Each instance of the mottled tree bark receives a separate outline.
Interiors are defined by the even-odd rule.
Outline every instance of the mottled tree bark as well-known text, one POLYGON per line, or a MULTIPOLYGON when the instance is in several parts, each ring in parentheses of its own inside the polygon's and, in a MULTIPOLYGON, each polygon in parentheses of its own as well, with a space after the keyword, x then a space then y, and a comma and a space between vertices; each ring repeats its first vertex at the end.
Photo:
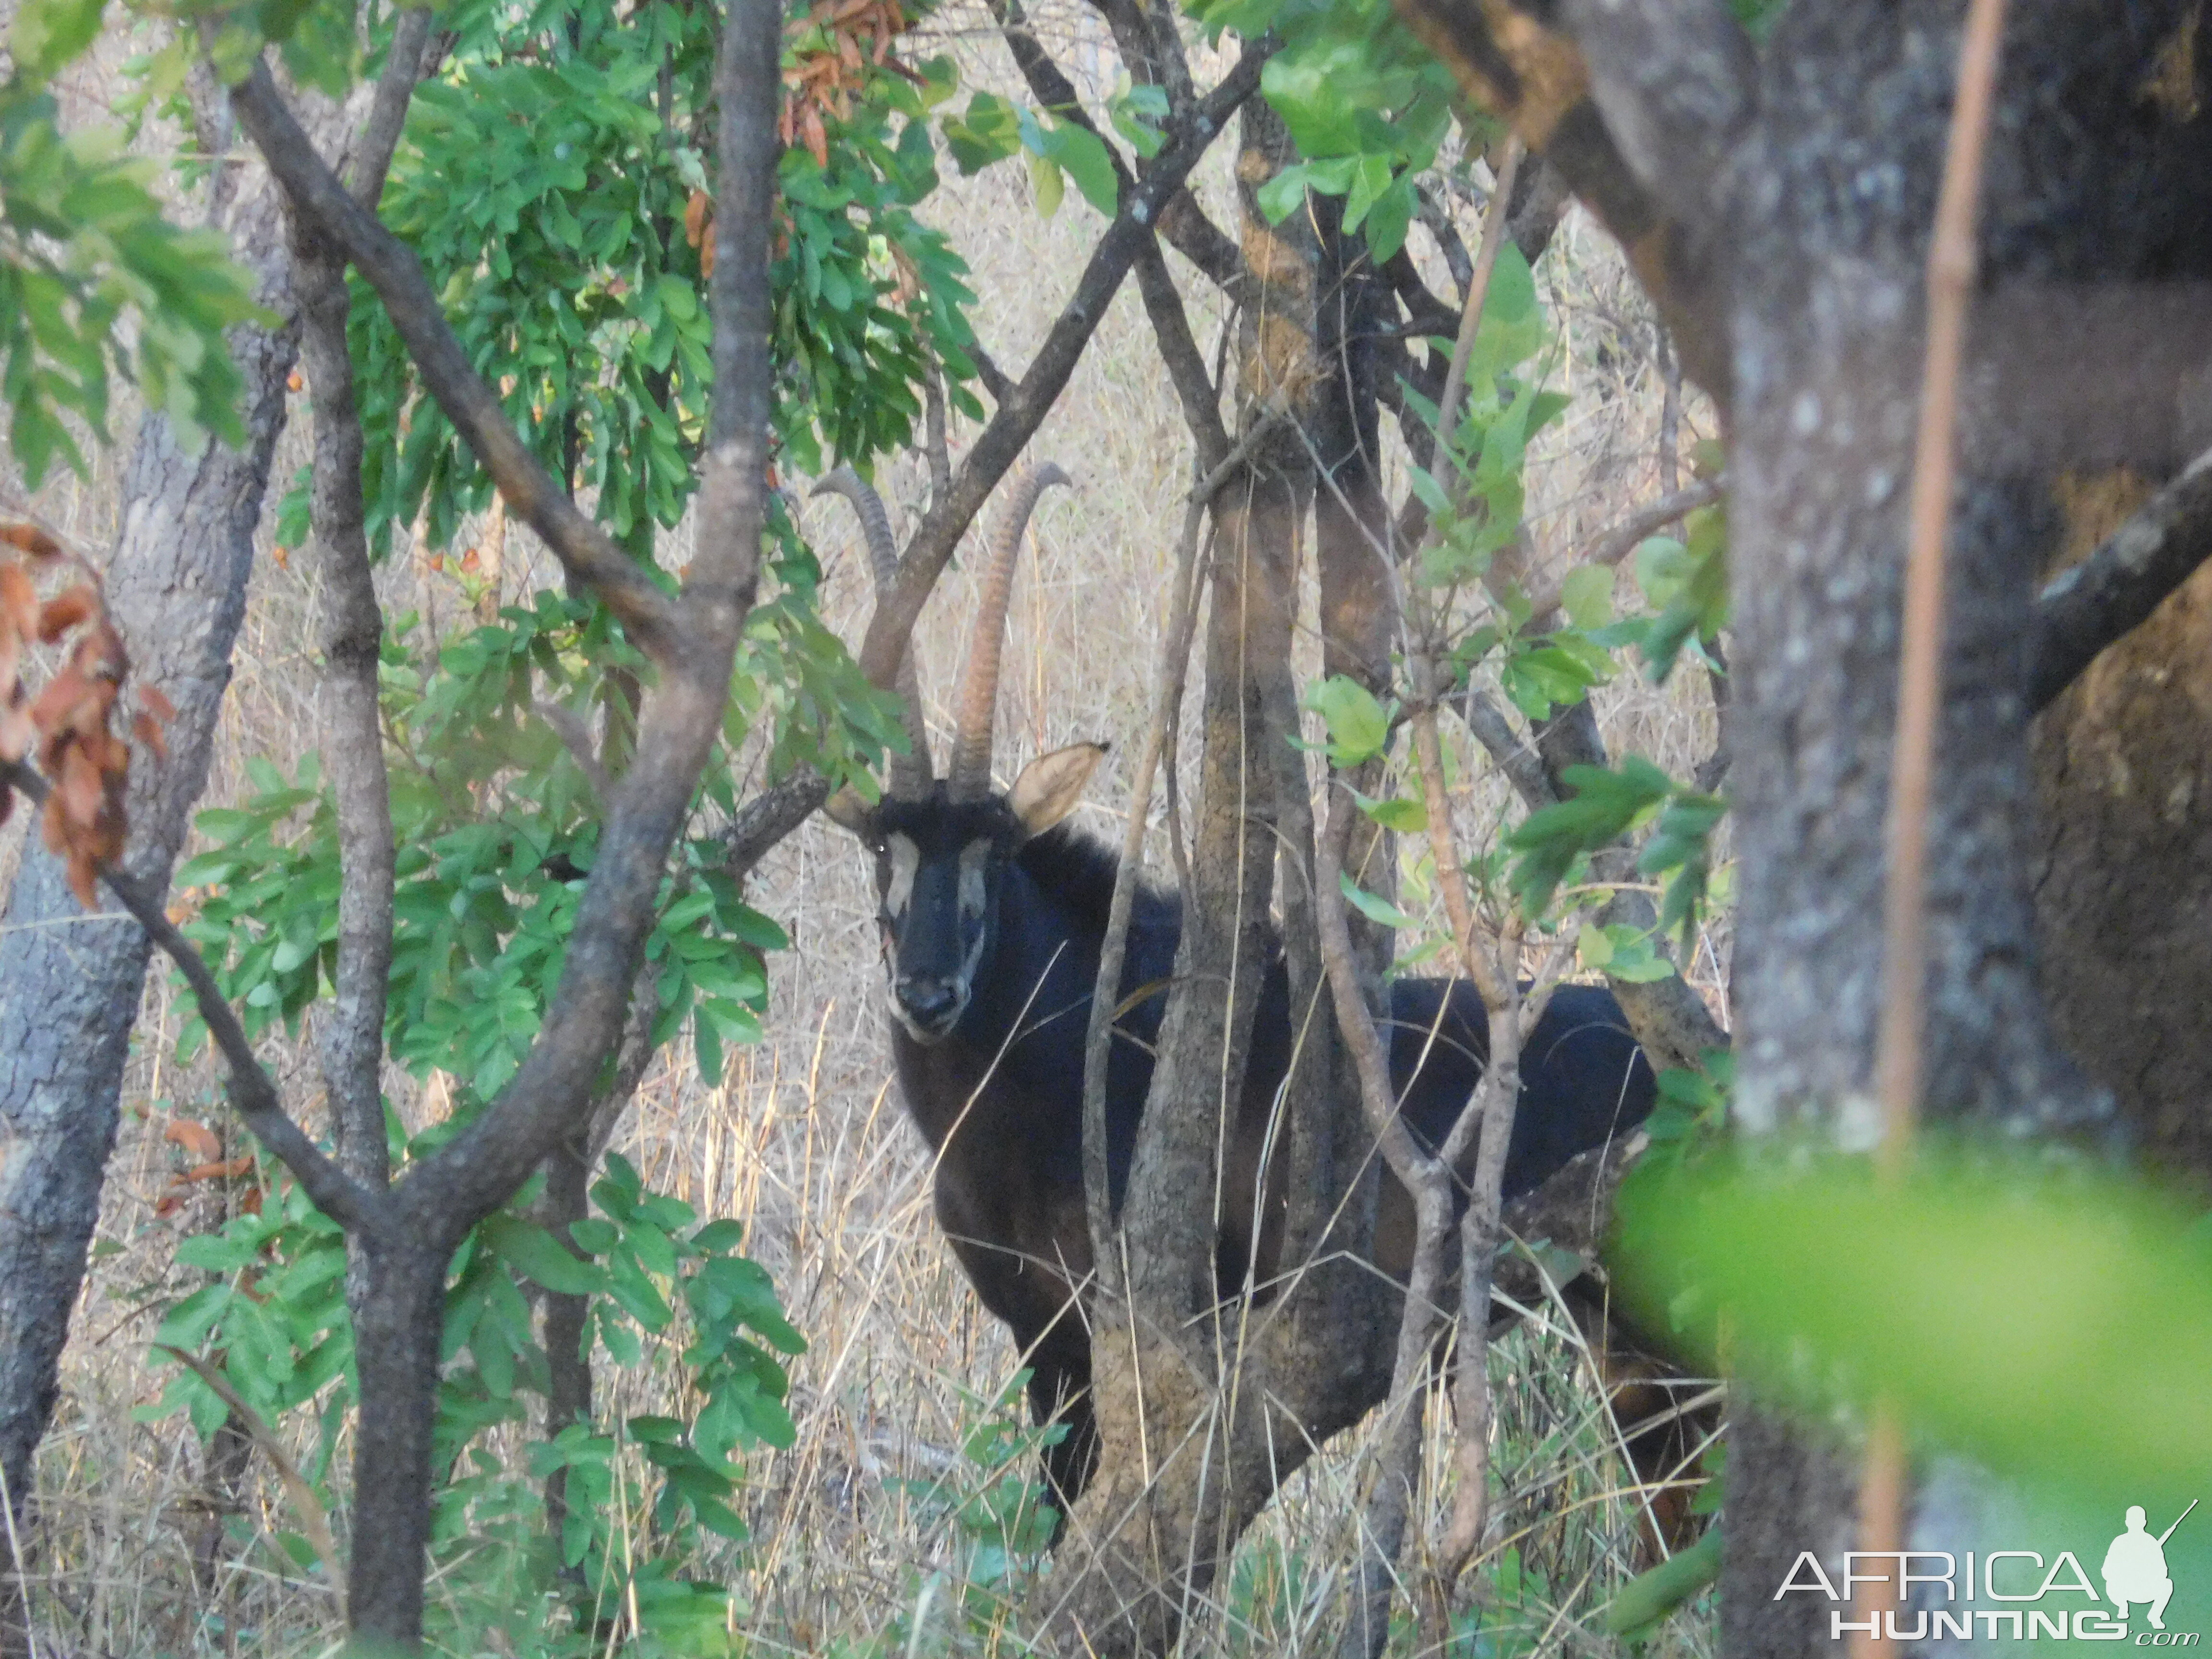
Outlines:
MULTIPOLYGON (((1735 963, 1739 1123, 1753 1133, 1803 1128, 1853 1147, 1870 1143, 1889 750, 1895 714, 1905 502, 1917 411, 1913 385, 1925 258, 1956 59, 1960 6, 1840 3, 1793 10, 1767 46, 1756 130, 1735 160, 1732 547, 1735 598, 1734 772, 1743 878, 1735 963)), ((1978 1124, 2008 1138, 2106 1139, 2111 1106, 2068 1059, 2038 982, 2031 879, 2036 852, 2024 657, 2038 574, 2060 520, 2046 479, 1995 460, 2005 410, 1970 412, 1953 512, 1945 684, 1929 837, 1925 1114, 1938 1122, 1978 1124)), ((2137 94, 2187 7, 2064 5, 2021 11, 2008 34, 1983 215, 1983 279, 2118 279, 2202 271, 2201 227, 2177 234, 2179 179, 2203 156, 2202 120, 2172 121, 2137 94), (2071 113, 2063 138, 2046 117, 2054 106, 2071 113)), ((1732 1656, 1796 1655, 1827 1635, 1811 1598, 1773 1598, 1799 1549, 1837 1562, 1855 1527, 1856 1479, 1847 1439, 1742 1410, 1732 1455, 1723 1641, 1732 1656)))
MULTIPOLYGON (((138 925, 112 911, 88 913, 67 890, 60 864, 34 846, 26 850, 0 928, 0 1471, 22 1533, 36 1449, 57 1401, 58 1365, 97 1218, 105 1167, 118 1131, 119 1090, 151 947, 138 925)), ((164 890, 208 773, 213 737, 244 608, 253 542, 298 344, 282 222, 273 187, 257 172, 233 202, 227 219, 235 255, 256 276, 257 300, 281 319, 274 328, 242 325, 229 338, 242 379, 246 444, 238 451, 207 439, 187 449, 165 416, 143 420, 123 482, 122 530, 107 566, 107 598, 141 684, 161 689, 177 708, 163 761, 142 750, 134 756, 126 868, 157 891, 164 890)), ((0 1652, 23 1640, 21 1607, 9 1577, 0 1590, 0 1652)))

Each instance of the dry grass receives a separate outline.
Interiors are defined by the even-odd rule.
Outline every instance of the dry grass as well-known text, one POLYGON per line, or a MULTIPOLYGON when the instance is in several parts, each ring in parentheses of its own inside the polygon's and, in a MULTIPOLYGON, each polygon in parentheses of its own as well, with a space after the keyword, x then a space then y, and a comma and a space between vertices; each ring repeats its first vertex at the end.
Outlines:
MULTIPOLYGON (((756 879, 755 902, 791 925, 796 948, 775 962, 770 1036, 709 1089, 679 1050, 655 1066, 617 1144, 653 1183, 712 1215, 739 1217, 812 1349, 793 1367, 796 1449, 753 1459, 747 1497, 753 1544, 721 1565, 750 1611, 744 1624, 764 1651, 821 1651, 869 1641, 902 1613, 933 1651, 957 1630, 943 1575, 960 1559, 955 1529, 895 1482, 960 1474, 962 1440, 1017 1364, 1001 1328, 981 1314, 931 1221, 928 1162, 891 1089, 865 872, 841 832, 817 820, 773 855, 756 879)), ((270 1540, 293 1524, 278 1481, 256 1460, 212 1594, 194 1585, 190 1553, 204 1514, 203 1453, 180 1420, 137 1421, 160 1386, 144 1349, 160 1308, 191 1277, 170 1261, 178 1237, 220 1218, 153 1213, 176 1156, 160 1132, 171 1114, 224 1122, 212 1071, 168 1059, 180 1013, 161 980, 146 994, 90 1280, 76 1313, 53 1428, 40 1459, 33 1565, 41 1620, 71 1652, 125 1655, 323 1652, 335 1634, 333 1599, 301 1582, 270 1540)), ((1069 464, 1082 488, 1047 498, 1018 587, 1000 716, 1001 772, 1075 738, 1110 737, 1133 754, 1190 462, 1178 415, 1133 292, 1125 288, 1033 453, 1069 464)), ((1636 1516, 1585 1372, 1565 1342, 1520 1333, 1498 1348, 1500 1479, 1528 1499, 1508 1509, 1542 1652, 1600 1650, 1592 1615, 1632 1568, 1636 1516)), ((1577 217, 1540 273, 1576 406, 1532 465, 1529 497, 1544 550, 1562 555, 1655 491, 1658 399, 1649 312, 1614 252, 1577 217)), ((1194 1651, 1302 1653, 1329 1642, 1352 1560, 1361 1455, 1373 1425, 1316 1458, 1252 1534, 1194 1651)), ((974 266, 984 344, 1004 366, 1023 364, 1073 283, 1097 223, 1073 197, 1050 222, 1031 211, 1023 174, 1009 167, 949 186, 932 208, 974 266)), ((248 754, 289 761, 312 740, 318 591, 309 560, 259 568, 208 802, 235 799, 248 754)), ((1687 673, 1664 692, 1624 682, 1600 694, 1607 739, 1685 773, 1711 747, 1711 702, 1687 673)), ((866 602, 854 528, 841 504, 809 503, 805 520, 830 569, 829 610, 850 639, 866 602)), ((973 577, 955 569, 920 632, 933 720, 942 731, 973 577)), ((114 477, 52 487, 40 504, 94 546, 112 535, 114 477)), ((441 633, 464 616, 458 590, 420 564, 398 560, 380 578, 395 605, 422 605, 441 633)), ((680 1409, 666 1364, 611 1382, 602 1410, 680 1409)), ((308 1043, 268 1045, 289 1098, 312 1115, 319 1087, 308 1043)), ((1112 69, 1072 12, 1042 20, 1078 70, 1112 69)), ((895 520, 908 522, 927 484, 910 460, 886 477, 895 520)), ((1468 755, 1469 823, 1494 817, 1498 797, 1468 755)), ((1121 777, 1095 786, 1090 827, 1115 832, 1121 777)), ((955 31, 950 42, 979 73, 1004 74, 986 41, 955 31)), ((279 486, 303 460, 304 422, 295 422, 277 458, 279 486)), ((1677 1622, 1666 1644, 1702 1655, 1710 1634, 1696 1619, 1677 1622)), ((1704 941, 1696 975, 1710 992, 1727 950, 1724 936, 1704 941)), ((1198 337, 1211 349, 1220 307, 1193 293, 1198 337)), ((1232 216, 1217 164, 1200 187, 1224 222, 1232 216)), ((394 1097, 411 1118, 428 1109, 411 1081, 393 1079, 394 1097)), ((1442 1463, 1449 1414, 1431 1413, 1432 1467, 1442 1463)), ((509 560, 530 558, 529 538, 517 532, 509 560)))

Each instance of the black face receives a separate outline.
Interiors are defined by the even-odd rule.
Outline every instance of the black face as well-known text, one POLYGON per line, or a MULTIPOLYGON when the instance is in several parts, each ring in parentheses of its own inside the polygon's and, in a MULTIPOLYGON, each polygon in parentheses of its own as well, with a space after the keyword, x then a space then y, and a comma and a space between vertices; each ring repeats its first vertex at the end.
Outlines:
POLYGON ((915 1042, 932 1046, 947 1037, 969 1006, 979 975, 987 972, 994 942, 998 887, 1006 862, 1025 836, 1004 796, 957 804, 944 799, 941 787, 925 799, 884 799, 857 828, 876 854, 882 949, 896 1018, 915 1042))

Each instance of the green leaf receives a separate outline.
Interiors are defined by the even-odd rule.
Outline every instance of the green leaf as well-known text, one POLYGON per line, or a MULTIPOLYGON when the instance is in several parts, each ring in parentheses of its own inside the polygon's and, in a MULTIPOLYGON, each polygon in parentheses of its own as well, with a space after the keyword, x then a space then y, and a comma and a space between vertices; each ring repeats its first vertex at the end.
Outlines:
POLYGON ((1575 626, 1586 629, 1604 628, 1613 620, 1615 573, 1609 565, 1586 565, 1571 571, 1561 584, 1562 606, 1575 626))
POLYGON ((1887 1398, 1917 1436, 2018 1480, 2039 1480, 2118 1506, 2133 1502, 2174 1514, 2212 1478, 2212 1245, 2199 1228, 2197 1210, 2103 1165, 2053 1157, 2048 1148, 1985 1141, 1922 1146, 1900 1180, 1880 1176, 1868 1160, 1792 1147, 1771 1162, 1717 1158, 1632 1176, 1620 1199, 1618 1245, 1607 1255, 1626 1297, 1708 1352, 1725 1324, 1731 1367, 1776 1399, 1828 1413, 1840 1400, 1863 1411, 1887 1398))
POLYGON ((606 1273, 597 1264, 575 1257, 542 1226, 501 1212, 487 1218, 479 1229, 487 1244, 501 1259, 533 1281, 559 1294, 592 1295, 605 1289, 606 1273))
POLYGON ((1350 793, 1362 811, 1382 828, 1401 833, 1417 833, 1427 830, 1429 820, 1425 805, 1419 800, 1405 798, 1376 799, 1365 796, 1354 790, 1350 793))
POLYGON ((1359 887, 1352 882, 1348 873, 1340 872, 1340 886, 1346 898, 1365 916, 1381 925, 1395 929, 1411 928, 1416 925, 1412 919, 1386 900, 1359 887))
POLYGON ((1609 1634, 1632 1639, 1650 1629, 1717 1580, 1723 1562, 1724 1529, 1717 1523, 1711 1526, 1697 1542, 1657 1566, 1642 1573, 1622 1587, 1605 1612, 1601 1627, 1609 1634))
POLYGON ((21 74, 34 81, 46 81, 81 54, 98 34, 106 0, 23 0, 9 35, 9 45, 21 74))
POLYGON ((1050 158, 1031 151, 1027 157, 1036 207, 1041 216, 1048 219, 1055 215, 1065 196, 1065 179, 1061 170, 1050 158))
POLYGON ((1110 219, 1118 210, 1118 184, 1106 146, 1096 134, 1071 122, 1060 121, 1046 131, 1044 153, 1072 178, 1086 201, 1098 212, 1110 219))
POLYGON ((1381 753, 1389 742, 1395 703, 1386 709, 1364 686, 1349 677, 1339 674, 1316 684, 1308 693, 1306 705, 1322 716, 1328 734, 1328 750, 1331 763, 1340 768, 1352 768, 1381 753))

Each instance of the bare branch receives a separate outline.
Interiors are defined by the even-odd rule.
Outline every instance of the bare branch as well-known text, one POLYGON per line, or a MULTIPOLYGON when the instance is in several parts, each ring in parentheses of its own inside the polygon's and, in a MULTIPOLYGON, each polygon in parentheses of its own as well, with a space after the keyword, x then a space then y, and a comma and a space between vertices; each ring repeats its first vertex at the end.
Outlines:
POLYGON ((530 450, 459 345, 415 254, 356 200, 318 155, 277 91, 265 64, 258 60, 249 78, 231 90, 233 107, 291 198, 347 256, 381 298, 426 386, 507 499, 575 577, 592 586, 644 650, 657 658, 674 647, 680 629, 675 606, 600 526, 582 513, 530 450))
MULTIPOLYGON (((1076 90, 1031 30, 1018 0, 994 0, 992 9, 1026 84, 1042 107, 1100 138, 1121 191, 1127 192, 1135 182, 1121 153, 1084 110, 1076 90)), ((1158 234, 1218 285, 1228 288, 1241 275, 1241 262, 1235 243, 1210 220, 1187 188, 1180 188, 1168 201, 1158 221, 1158 234)), ((1125 46, 1124 57, 1136 79, 1151 81, 1156 72, 1151 62, 1131 59, 1125 46)), ((1172 97, 1187 105, 1194 97, 1186 65, 1172 97)))
MULTIPOLYGON (((1889 1181, 1901 1178, 1918 1119, 1924 1072, 1929 896, 1927 863, 1936 732, 1942 715, 1948 549, 1956 467, 1960 367, 1977 267, 1976 230, 2005 11, 2004 0, 1969 0, 1926 280, 1927 334, 1908 521, 1909 536, 1896 724, 1885 836, 1887 860, 1881 959, 1881 1006, 1873 1074, 1882 1124, 1875 1167, 1889 1181)), ((1861 1548, 1874 1552, 1898 1550, 1905 1534, 1906 1453, 1893 1404, 1878 1400, 1866 1449, 1859 1507, 1861 1548)), ((1870 1596, 1873 1628, 1903 1603, 1895 1586, 1882 1583, 1870 1596)), ((1882 1650, 1861 1632, 1851 1640, 1854 1659, 1868 1659, 1882 1650)))
POLYGON ((1730 361, 1724 283, 1710 246, 1697 228, 1674 218, 1631 166, 1589 94, 1590 71, 1571 37, 1559 32, 1557 12, 1516 9, 1508 0, 1393 0, 1399 17, 1433 51, 1474 102, 1509 121, 1534 151, 1544 156, 1620 243, 1676 338, 1686 372, 1726 410, 1730 398, 1730 361))
POLYGON ((829 797, 829 783, 811 769, 797 773, 753 798, 741 808, 720 836, 724 871, 741 884, 766 854, 793 831, 829 797))
POLYGON ((1107 1155, 1106 1091, 1113 1018, 1120 997, 1127 936, 1142 866, 1153 781, 1173 736, 1176 713, 1182 700, 1197 611, 1199 532, 1211 499, 1263 438, 1271 422, 1263 421, 1198 484, 1188 498, 1170 610, 1155 678, 1152 717, 1131 786, 1123 845, 1109 907, 1086 1029, 1083 1101, 1084 1174, 1087 1217, 1097 1270, 1109 1295, 1118 1292, 1121 1255, 1114 1245, 1107 1155))
POLYGON ((1158 350, 1182 404, 1187 427, 1192 434, 1200 467, 1209 471, 1216 470, 1231 446, 1219 414, 1219 394, 1189 326, 1188 317, 1159 249, 1156 244, 1146 246, 1136 261, 1136 276, 1158 350))
MULTIPOLYGON (((1719 499, 1725 491, 1725 479, 1702 480, 1661 498, 1600 535, 1566 562, 1566 574, 1583 568, 1614 566, 1650 537, 1692 512, 1719 499)), ((1544 632, 1550 627, 1563 602, 1565 574, 1530 597, 1531 614, 1525 632, 1544 632)))
POLYGON ((2103 650, 2142 622, 2212 555, 2212 452, 2194 461, 2081 562, 2062 574, 2045 588, 2037 606, 2028 650, 2027 703, 2032 713, 2044 710, 2103 650))
MULTIPOLYGON (((275 1083, 256 1057, 244 1030, 199 951, 170 921, 158 900, 126 872, 103 865, 99 871, 103 882, 185 976, 212 1041, 228 1068, 228 1089, 234 1109, 251 1132, 291 1170, 316 1206, 349 1229, 375 1227, 386 1214, 378 1194, 352 1179, 321 1152, 284 1111, 275 1083)), ((27 763, 0 761, 0 780, 41 805, 49 793, 48 781, 27 763)))
MULTIPOLYGON (((396 849, 381 727, 380 675, 383 617, 371 570, 362 484, 364 443, 348 337, 349 303, 343 254, 287 190, 285 202, 302 328, 301 361, 313 391, 313 445, 311 520, 326 598, 322 631, 326 751, 335 799, 341 869, 333 1006, 320 1024, 319 1048, 339 1162, 350 1176, 376 1190, 389 1183, 389 1164, 381 1090, 384 1033, 393 940, 396 849)), ((412 10, 400 18, 390 64, 377 92, 369 141, 384 148, 365 157, 367 187, 379 189, 411 90, 428 14, 412 10)))
POLYGON ((381 193, 422 68, 430 31, 431 12, 427 7, 403 10, 395 23, 385 70, 380 79, 367 124, 356 146, 349 180, 354 197, 373 212, 381 193))
POLYGON ((1247 45, 1237 64, 1218 86, 1193 108, 1170 115, 1169 139, 1132 190, 1123 192, 1120 212, 1096 247, 1074 294, 1054 323, 1019 386, 1010 387, 992 419, 963 459, 948 496, 933 503, 906 551, 898 588, 875 611, 860 656, 860 665, 872 684, 888 688, 920 611, 962 535, 1050 409, 1127 271, 1151 238, 1160 211, 1234 112, 1257 88, 1260 70, 1276 47, 1271 37, 1247 45))

